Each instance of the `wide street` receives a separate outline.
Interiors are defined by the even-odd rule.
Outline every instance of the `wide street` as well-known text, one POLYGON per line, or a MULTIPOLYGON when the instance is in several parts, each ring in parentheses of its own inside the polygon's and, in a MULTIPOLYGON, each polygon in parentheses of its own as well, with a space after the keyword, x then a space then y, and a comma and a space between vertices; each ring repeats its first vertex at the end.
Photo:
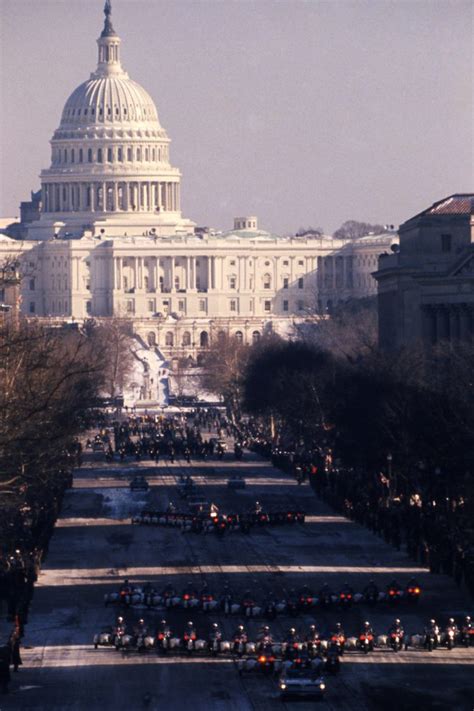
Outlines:
MULTIPOLYGON (((418 608, 402 605, 395 611, 382 602, 374 611, 361 603, 347 612, 314 610, 295 619, 281 617, 269 624, 278 638, 293 624, 303 633, 315 618, 326 635, 339 618, 350 635, 357 632, 363 619, 370 619, 378 634, 385 633, 394 616, 400 616, 408 633, 421 631, 430 615, 445 623, 450 613, 458 618, 469 611, 469 601, 449 577, 430 574, 368 531, 332 512, 306 484, 302 486, 247 450, 241 463, 228 453, 223 460, 161 462, 155 466, 149 461, 105 464, 103 453, 86 452, 84 466, 75 473, 74 488, 68 492, 34 596, 22 652, 24 665, 13 677, 10 695, 2 699, 1 709, 58 711, 62 709, 169 709, 174 711, 313 709, 314 702, 280 702, 276 680, 255 674, 240 677, 232 661, 212 658, 160 656, 153 652, 138 656, 136 651, 125 656, 109 648, 94 649, 91 638, 103 625, 114 623, 117 609, 103 606, 104 593, 115 591, 126 576, 132 582, 152 581, 160 589, 170 581, 180 592, 190 580, 199 589, 205 580, 216 594, 228 580, 234 591, 252 590, 257 598, 272 590, 282 597, 285 590, 306 584, 318 591, 326 580, 337 591, 346 581, 359 591, 373 578, 382 589, 395 577, 403 584, 414 574, 425 592, 418 608), (214 501, 224 510, 244 511, 258 499, 265 507, 303 507, 308 513, 306 525, 264 528, 247 535, 234 531, 222 537, 184 533, 175 529, 131 525, 130 517, 148 503, 163 509, 170 500, 178 502, 176 479, 182 473, 193 475, 208 501, 214 501), (127 485, 138 467, 152 485, 149 493, 131 493, 127 485), (229 475, 238 471, 247 480, 246 490, 232 491, 225 486, 229 475)), ((327 679, 327 695, 320 708, 357 711, 365 709, 443 709, 472 711, 474 694, 474 651, 456 647, 451 653, 443 649, 429 653, 416 648, 396 655, 390 650, 378 650, 366 657, 357 651, 344 655, 340 676, 327 679)), ((125 615, 132 624, 141 614, 154 625, 165 615, 175 631, 181 633, 187 620, 192 618, 203 635, 217 619, 229 639, 238 622, 221 614, 130 610, 125 615)), ((247 623, 251 636, 261 624, 261 619, 247 623)))

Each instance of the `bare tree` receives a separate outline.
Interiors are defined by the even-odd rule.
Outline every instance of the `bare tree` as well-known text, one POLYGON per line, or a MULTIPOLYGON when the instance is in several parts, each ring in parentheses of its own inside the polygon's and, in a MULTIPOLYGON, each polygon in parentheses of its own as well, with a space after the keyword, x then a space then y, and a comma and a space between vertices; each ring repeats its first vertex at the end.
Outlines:
POLYGON ((86 331, 97 348, 104 353, 103 370, 103 390, 108 396, 113 397, 123 392, 133 367, 134 355, 131 347, 133 338, 130 322, 126 319, 112 318, 98 322, 91 320, 85 325, 86 331))
POLYGON ((333 237, 341 239, 349 239, 353 240, 358 239, 371 233, 376 234, 384 233, 390 231, 388 227, 383 225, 364 222, 360 222, 355 220, 348 220, 339 228, 333 233, 333 237))

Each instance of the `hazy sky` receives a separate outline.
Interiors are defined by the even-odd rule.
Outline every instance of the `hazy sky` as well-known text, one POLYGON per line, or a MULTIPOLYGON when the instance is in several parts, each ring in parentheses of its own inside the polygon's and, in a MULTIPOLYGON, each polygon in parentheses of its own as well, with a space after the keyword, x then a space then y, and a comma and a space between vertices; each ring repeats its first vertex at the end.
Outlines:
MULTIPOLYGON (((348 218, 398 224, 439 198, 456 191, 473 191, 473 7, 471 0, 441 1, 291 1, 113 0, 113 25, 122 39, 122 62, 131 77, 143 85, 155 100, 161 122, 172 140, 170 161, 183 172, 182 213, 202 225, 231 228, 234 215, 257 214, 261 226, 281 234, 310 224, 332 231, 348 218)), ((49 143, 68 95, 96 69, 96 39, 103 26, 103 0, 1 0, 1 93, 0 130, 2 150, 0 194, 0 215, 18 215, 18 203, 39 187, 39 171, 49 165, 49 143)))

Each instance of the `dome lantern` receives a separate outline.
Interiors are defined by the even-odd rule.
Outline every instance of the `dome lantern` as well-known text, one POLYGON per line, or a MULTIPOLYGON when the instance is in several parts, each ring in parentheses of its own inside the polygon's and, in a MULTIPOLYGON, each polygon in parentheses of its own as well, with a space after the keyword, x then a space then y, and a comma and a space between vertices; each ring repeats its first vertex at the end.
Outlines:
POLYGON ((112 26, 111 17, 112 9, 110 0, 106 0, 104 11, 105 16, 104 27, 100 36, 97 41, 98 45, 98 64, 96 76, 108 76, 114 74, 119 74, 123 72, 120 61, 120 39, 112 26))

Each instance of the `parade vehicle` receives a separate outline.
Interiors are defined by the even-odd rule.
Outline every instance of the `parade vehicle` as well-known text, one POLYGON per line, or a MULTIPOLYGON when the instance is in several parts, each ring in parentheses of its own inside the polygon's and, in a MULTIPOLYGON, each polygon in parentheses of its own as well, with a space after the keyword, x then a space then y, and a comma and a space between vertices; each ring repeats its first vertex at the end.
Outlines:
POLYGON ((141 476, 135 476, 131 481, 129 487, 131 491, 149 491, 149 485, 145 477, 141 476))
POLYGON ((280 695, 283 700, 295 697, 313 699, 322 699, 324 695, 326 687, 325 681, 318 672, 307 668, 298 666, 287 669, 284 669, 279 679, 279 683, 280 695))

